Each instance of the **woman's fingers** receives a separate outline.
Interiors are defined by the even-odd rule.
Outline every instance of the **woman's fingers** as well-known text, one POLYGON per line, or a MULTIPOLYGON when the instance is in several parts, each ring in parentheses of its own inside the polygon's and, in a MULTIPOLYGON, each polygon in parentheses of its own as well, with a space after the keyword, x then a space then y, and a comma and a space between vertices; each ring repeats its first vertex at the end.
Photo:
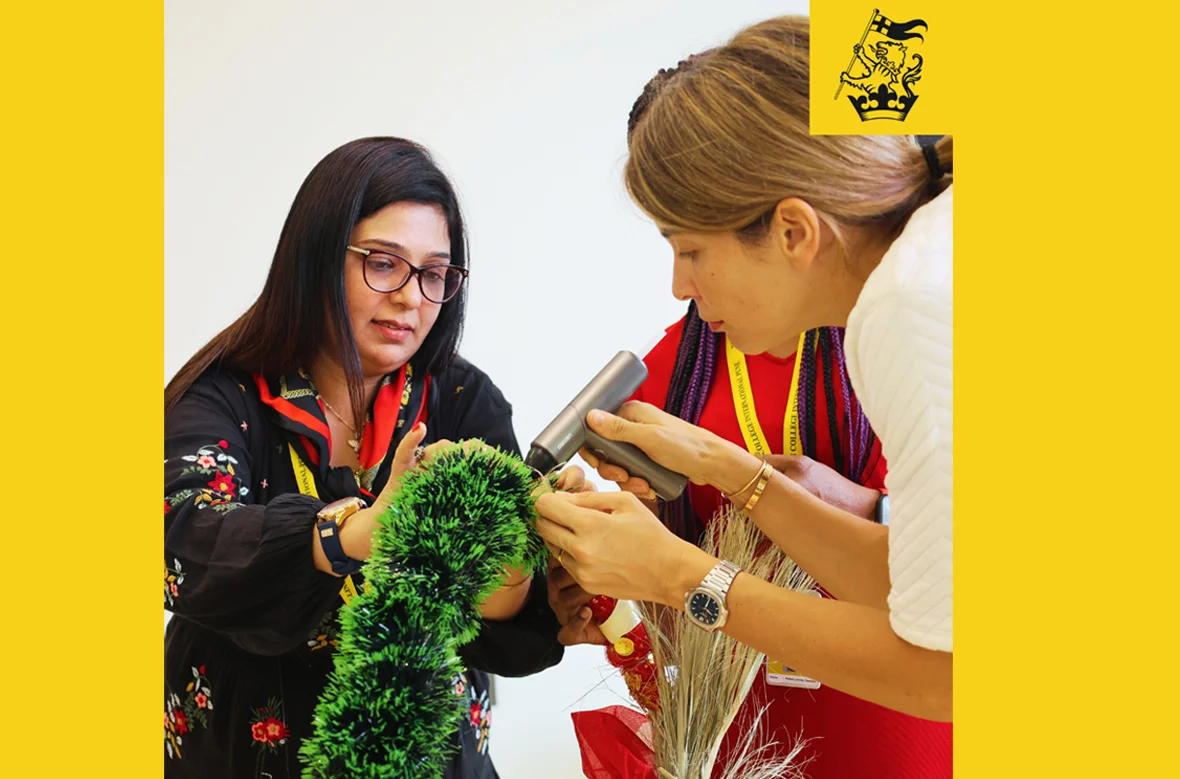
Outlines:
POLYGON ((576 466, 570 466, 563 471, 559 477, 556 486, 559 491, 576 492, 586 489, 588 485, 584 471, 580 468, 576 466))
POLYGON ((456 445, 448 439, 441 439, 425 447, 421 461, 423 463, 427 463, 441 452, 456 445))
POLYGON ((390 477, 378 498, 378 502, 387 501, 397 489, 404 474, 417 464, 415 454, 427 434, 426 424, 419 423, 402 438, 397 446, 391 466, 390 477))
POLYGON ((642 437, 642 424, 636 423, 617 415, 598 410, 590 411, 587 417, 587 422, 594 432, 609 440, 635 444, 639 445, 638 438, 642 437))
POLYGON ((570 558, 569 547, 574 543, 575 535, 567 528, 562 525, 548 519, 541 515, 536 522, 536 528, 538 532, 547 543, 554 558, 562 565, 570 558))
POLYGON ((621 467, 604 461, 600 463, 597 469, 598 473, 606 480, 621 484, 627 482, 631 477, 629 473, 621 467))

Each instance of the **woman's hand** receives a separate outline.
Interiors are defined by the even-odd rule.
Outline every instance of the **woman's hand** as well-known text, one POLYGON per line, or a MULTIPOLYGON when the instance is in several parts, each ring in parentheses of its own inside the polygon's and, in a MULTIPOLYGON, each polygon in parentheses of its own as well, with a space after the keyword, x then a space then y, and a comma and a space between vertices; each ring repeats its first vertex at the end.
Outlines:
POLYGON ((770 455, 765 459, 777 470, 826 503, 865 519, 873 520, 881 493, 874 489, 863 486, 847 479, 832 468, 806 456, 770 455))
MULTIPOLYGON (((365 560, 370 556, 372 535, 376 528, 378 519, 389 507, 406 474, 449 448, 460 446, 466 451, 488 446, 475 438, 456 444, 444 438, 424 448, 419 459, 417 450, 426 436, 427 430, 425 423, 418 423, 399 443, 392 462, 390 476, 383 488, 370 506, 357 512, 347 520, 340 532, 340 543, 346 555, 355 560, 365 560)), ((324 556, 326 568, 320 566, 321 551, 317 540, 316 564, 321 570, 332 571, 324 556)))
MULTIPOLYGON (((372 535, 376 528, 378 519, 390 505, 404 475, 417 465, 415 452, 425 438, 427 430, 425 423, 419 423, 403 437, 395 452, 389 479, 371 506, 357 512, 345 522, 339 537, 341 545, 346 555, 355 560, 365 560, 370 556, 372 535)), ((436 450, 442 444, 450 442, 439 442, 428 447, 427 451, 436 450)), ((319 544, 317 539, 317 567, 319 567, 319 544)), ((326 571, 332 571, 329 563, 326 571)))
MULTIPOLYGON (((696 485, 710 484, 728 496, 741 489, 759 469, 761 462, 746 451, 711 432, 682 420, 646 403, 632 401, 623 405, 617 415, 592 410, 586 420, 594 431, 606 439, 634 444, 657 463, 673 471, 684 475, 696 485)), ((606 479, 619 483, 626 492, 650 498, 651 488, 644 480, 634 478, 617 466, 600 462, 588 451, 581 454, 606 479)))
POLYGON ((565 646, 584 644, 604 645, 608 643, 597 624, 592 621, 592 612, 586 603, 595 596, 585 591, 557 561, 556 556, 550 556, 547 581, 548 585, 548 602, 562 627, 557 636, 560 643, 565 646))
POLYGON ((585 492, 593 492, 597 491, 597 486, 592 482, 586 480, 585 473, 579 466, 570 466, 563 471, 559 476, 556 483, 556 490, 564 492, 578 493, 585 492))
MULTIPOLYGON (((481 616, 489 620, 502 620, 509 619, 519 613, 527 601, 533 578, 532 572, 519 569, 506 569, 504 578, 499 588, 491 593, 480 605, 481 616)), ((581 468, 571 466, 561 473, 557 481, 557 489, 575 492, 593 491, 596 485, 586 482, 585 475, 581 468)), ((553 594, 552 581, 549 581, 551 604, 553 594)), ((559 616, 560 624, 565 625, 567 621, 559 616)), ((471 446, 473 442, 464 442, 464 446, 471 446)), ((551 557, 550 568, 555 564, 551 557)), ((538 488, 548 488, 538 484, 538 488)), ((560 632, 559 640, 563 639, 560 632)))
MULTIPOLYGON (((353 560, 365 560, 370 556, 372 536, 376 528, 378 519, 391 503, 405 473, 415 465, 415 452, 426 436, 426 425, 419 423, 405 435, 396 449, 389 479, 379 495, 375 498, 373 505, 358 511, 346 520, 339 532, 339 541, 345 554, 353 560)), ((313 557, 315 568, 336 577, 321 544, 318 528, 313 528, 313 557)))
POLYGON ((641 478, 631 476, 624 468, 599 459, 597 455, 584 447, 579 452, 580 457, 605 480, 616 483, 622 491, 633 494, 643 500, 650 501, 655 501, 658 497, 647 481, 641 478))
MULTIPOLYGON (((562 551, 551 549, 547 575, 548 602, 562 627, 557 636, 560 643, 566 646, 585 644, 603 645, 607 643, 598 626, 592 620, 592 612, 586 605, 593 595, 584 591, 558 561, 558 554, 562 551)), ((594 492, 598 489, 594 483, 586 481, 584 471, 576 466, 571 466, 561 473, 556 484, 557 492, 584 493, 594 492)))
POLYGON ((683 609, 684 593, 699 584, 716 560, 670 532, 631 493, 547 494, 537 500, 537 529, 552 549, 565 550, 558 555, 562 565, 586 593, 598 593, 619 599, 652 601, 683 609))

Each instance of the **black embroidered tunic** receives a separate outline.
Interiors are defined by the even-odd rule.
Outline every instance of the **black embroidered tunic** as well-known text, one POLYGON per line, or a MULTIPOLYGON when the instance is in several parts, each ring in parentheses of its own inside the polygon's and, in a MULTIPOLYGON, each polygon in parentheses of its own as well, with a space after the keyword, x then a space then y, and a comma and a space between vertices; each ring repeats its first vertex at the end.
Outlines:
MULTIPOLYGON (((201 777, 294 779, 300 776, 299 745, 310 734, 314 708, 329 673, 337 637, 337 611, 363 577, 354 573, 350 583, 315 569, 312 548, 316 512, 328 502, 352 495, 371 500, 387 482, 397 441, 421 419, 428 425, 426 444, 445 438, 454 441, 475 438, 520 454, 511 423, 511 407, 485 373, 461 359, 442 373, 423 380, 408 367, 384 380, 369 411, 362 440, 360 475, 345 467, 330 467, 330 437, 322 408, 306 373, 270 378, 227 371, 210 371, 200 378, 165 417, 165 607, 173 613, 165 636, 165 775, 170 778, 201 777), (313 474, 319 498, 300 493, 295 476, 294 457, 313 474)), ((464 698, 469 712, 456 736, 457 752, 445 771, 447 779, 490 779, 497 776, 487 752, 490 714, 488 673, 523 677, 558 663, 562 655, 556 619, 547 605, 544 571, 537 571, 525 609, 511 621, 483 623, 479 636, 460 651, 469 671, 455 680, 455 694, 464 698)))

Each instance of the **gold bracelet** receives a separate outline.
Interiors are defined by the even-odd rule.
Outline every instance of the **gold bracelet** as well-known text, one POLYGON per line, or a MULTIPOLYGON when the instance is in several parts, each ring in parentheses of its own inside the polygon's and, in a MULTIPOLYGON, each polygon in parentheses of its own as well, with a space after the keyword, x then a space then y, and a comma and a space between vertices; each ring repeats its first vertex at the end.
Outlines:
POLYGON ((759 473, 757 486, 742 511, 747 514, 753 510, 767 486, 772 474, 775 471, 769 462, 764 461, 763 466, 759 473))
POLYGON ((732 498, 737 496, 754 486, 758 479, 762 476, 763 470, 767 463, 765 455, 761 454, 759 456, 762 462, 762 465, 755 474, 753 478, 740 489, 728 495, 722 495, 727 499, 732 501, 732 498))

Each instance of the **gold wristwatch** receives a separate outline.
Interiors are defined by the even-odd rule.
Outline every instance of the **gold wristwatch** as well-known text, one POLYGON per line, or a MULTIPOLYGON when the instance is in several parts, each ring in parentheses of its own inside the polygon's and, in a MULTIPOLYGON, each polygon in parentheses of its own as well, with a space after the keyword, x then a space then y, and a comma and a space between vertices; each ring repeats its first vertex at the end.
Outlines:
POLYGON ((334 522, 337 528, 342 528, 349 517, 367 506, 362 499, 355 497, 348 497, 326 505, 317 515, 319 522, 334 522))
POLYGON ((363 563, 347 556, 339 540, 339 532, 349 518, 367 505, 358 497, 348 497, 326 505, 317 514, 317 530, 324 553, 332 566, 333 572, 340 576, 345 576, 359 571, 363 563))

